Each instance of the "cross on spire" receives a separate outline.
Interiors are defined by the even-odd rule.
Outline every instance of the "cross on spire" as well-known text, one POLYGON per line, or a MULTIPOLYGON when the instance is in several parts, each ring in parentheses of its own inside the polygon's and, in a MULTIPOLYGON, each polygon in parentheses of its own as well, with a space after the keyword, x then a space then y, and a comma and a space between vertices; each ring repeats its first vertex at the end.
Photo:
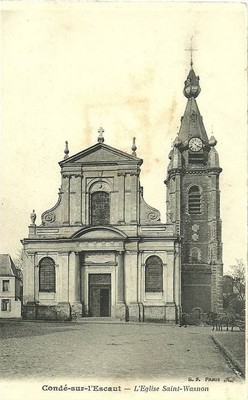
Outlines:
POLYGON ((190 64, 192 68, 193 66, 193 53, 194 51, 198 51, 199 50, 195 48, 194 49, 192 45, 193 37, 192 35, 191 40, 191 44, 189 49, 185 49, 185 51, 190 51, 191 60, 190 64))

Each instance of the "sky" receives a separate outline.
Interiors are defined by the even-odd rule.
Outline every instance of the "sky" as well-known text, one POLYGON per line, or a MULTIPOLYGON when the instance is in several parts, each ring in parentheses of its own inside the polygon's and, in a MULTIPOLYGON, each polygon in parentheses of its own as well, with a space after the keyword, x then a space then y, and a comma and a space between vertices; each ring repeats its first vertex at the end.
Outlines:
POLYGON ((220 182, 224 261, 225 271, 239 258, 246 259, 247 145, 246 23, 246 8, 244 4, 234 3, 124 3, 52 3, 29 5, 6 2, 2 7, 1 18, 1 154, 1 199, 0 220, 2 228, 0 252, 16 257, 21 246, 20 240, 28 235, 31 210, 36 209, 37 218, 36 223, 40 224, 41 213, 55 205, 60 185, 60 170, 58 163, 64 156, 65 140, 69 142, 70 156, 96 143, 100 125, 104 128, 105 143, 131 154, 132 138, 136 136, 137 156, 143 159, 141 178, 146 202, 160 211, 165 222, 166 189, 164 182, 171 145, 177 134, 187 101, 182 92, 185 80, 190 68, 190 52, 184 50, 189 48, 193 35, 193 57, 195 74, 200 75, 201 92, 197 101, 209 137, 213 134, 218 142, 216 147, 223 170, 220 182))

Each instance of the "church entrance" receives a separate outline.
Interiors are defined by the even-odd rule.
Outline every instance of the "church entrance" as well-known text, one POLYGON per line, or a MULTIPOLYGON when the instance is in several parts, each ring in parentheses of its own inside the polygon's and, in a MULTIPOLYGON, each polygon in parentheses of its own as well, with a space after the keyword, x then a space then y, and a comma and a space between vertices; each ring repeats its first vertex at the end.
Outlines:
POLYGON ((89 315, 93 317, 107 317, 111 316, 111 274, 89 274, 89 315))

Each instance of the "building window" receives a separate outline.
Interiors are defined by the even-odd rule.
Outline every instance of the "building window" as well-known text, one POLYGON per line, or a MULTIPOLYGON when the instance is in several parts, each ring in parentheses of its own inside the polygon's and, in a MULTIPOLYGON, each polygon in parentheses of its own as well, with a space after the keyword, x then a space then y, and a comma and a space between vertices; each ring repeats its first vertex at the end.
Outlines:
POLYGON ((1 304, 1 311, 3 311, 10 312, 11 308, 10 309, 10 304, 11 304, 9 299, 2 299, 1 304))
POLYGON ((201 212, 201 195, 200 190, 198 186, 193 186, 189 189, 188 198, 188 208, 189 214, 200 214, 201 212))
POLYGON ((161 259, 157 256, 151 256, 146 260, 145 269, 145 291, 148 292, 162 292, 163 290, 163 264, 161 259))
POLYGON ((39 264, 39 291, 42 292, 55 292, 55 264, 54 262, 51 258, 47 257, 41 260, 39 264))
POLYGON ((95 192, 91 194, 91 224, 94 225, 106 225, 110 224, 110 194, 106 192, 95 192))
POLYGON ((10 281, 8 280, 3 280, 2 285, 2 291, 5 292, 10 290, 10 281))

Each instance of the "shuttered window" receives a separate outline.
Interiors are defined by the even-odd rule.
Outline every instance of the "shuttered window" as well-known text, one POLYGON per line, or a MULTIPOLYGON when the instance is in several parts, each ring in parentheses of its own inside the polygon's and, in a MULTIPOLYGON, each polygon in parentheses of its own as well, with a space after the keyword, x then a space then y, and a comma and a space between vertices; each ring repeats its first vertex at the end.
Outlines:
POLYGON ((51 258, 47 257, 41 260, 39 266, 39 291, 42 292, 55 292, 55 264, 54 262, 51 258))
POLYGON ((10 299, 2 299, 1 302, 1 311, 3 311, 10 312, 11 310, 11 303, 10 299))
POLYGON ((110 224, 110 194, 106 192, 95 192, 91 194, 91 224, 94 225, 106 225, 110 224))
POLYGON ((162 292, 163 290, 163 264, 161 259, 157 256, 151 256, 146 260, 145 269, 145 291, 148 292, 162 292))
POLYGON ((189 214, 200 214, 201 212, 201 195, 200 190, 198 186, 193 186, 189 189, 188 200, 188 208, 189 214))

